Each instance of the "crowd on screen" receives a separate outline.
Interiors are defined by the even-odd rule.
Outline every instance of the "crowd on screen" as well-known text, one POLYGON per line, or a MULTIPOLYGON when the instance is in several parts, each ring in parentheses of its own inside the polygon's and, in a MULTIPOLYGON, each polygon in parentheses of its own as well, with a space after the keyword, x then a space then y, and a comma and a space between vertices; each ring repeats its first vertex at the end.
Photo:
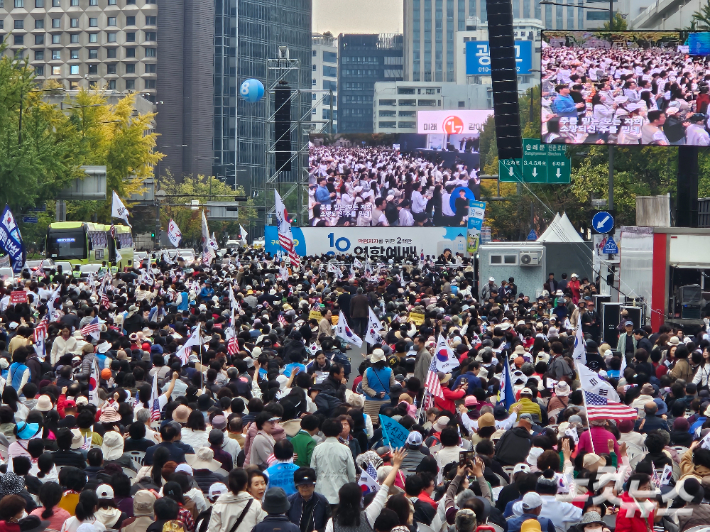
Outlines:
POLYGON ((384 146, 347 148, 334 146, 319 146, 310 149, 309 226, 456 226, 465 225, 468 214, 468 204, 480 182, 477 176, 478 168, 470 168, 459 162, 450 167, 384 146))
POLYGON ((648 48, 594 48, 545 46, 542 52, 542 126, 543 141, 549 143, 569 143, 637 145, 685 145, 706 146, 710 145, 707 123, 710 98, 710 66, 706 57, 692 57, 676 50, 678 42, 658 44, 648 48))

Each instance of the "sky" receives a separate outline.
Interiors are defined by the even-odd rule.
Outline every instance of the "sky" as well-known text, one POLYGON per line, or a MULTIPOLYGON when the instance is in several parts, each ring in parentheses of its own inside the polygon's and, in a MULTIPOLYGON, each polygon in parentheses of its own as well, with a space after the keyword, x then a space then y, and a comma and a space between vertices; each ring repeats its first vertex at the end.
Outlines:
POLYGON ((322 33, 329 30, 336 36, 340 33, 401 33, 403 29, 403 0, 313 0, 312 8, 313 18, 313 32, 322 33))

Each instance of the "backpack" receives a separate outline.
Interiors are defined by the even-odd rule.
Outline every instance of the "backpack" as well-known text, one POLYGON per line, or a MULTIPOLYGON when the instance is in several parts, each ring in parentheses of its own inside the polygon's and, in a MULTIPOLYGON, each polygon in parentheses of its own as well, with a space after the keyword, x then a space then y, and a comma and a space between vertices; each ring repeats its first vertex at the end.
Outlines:
POLYGON ((351 365, 350 358, 346 356, 346 355, 339 351, 335 351, 331 356, 330 361, 332 363, 337 363, 344 367, 346 379, 350 375, 351 371, 351 365))

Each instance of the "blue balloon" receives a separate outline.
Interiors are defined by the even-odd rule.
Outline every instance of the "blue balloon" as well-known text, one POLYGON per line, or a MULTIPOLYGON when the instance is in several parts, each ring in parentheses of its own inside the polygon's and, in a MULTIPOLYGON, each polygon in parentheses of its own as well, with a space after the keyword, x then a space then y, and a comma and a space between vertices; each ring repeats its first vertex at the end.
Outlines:
POLYGON ((253 103, 257 102, 263 98, 264 94, 264 86, 259 80, 251 78, 253 79, 248 79, 243 82, 240 88, 240 95, 245 101, 253 103))

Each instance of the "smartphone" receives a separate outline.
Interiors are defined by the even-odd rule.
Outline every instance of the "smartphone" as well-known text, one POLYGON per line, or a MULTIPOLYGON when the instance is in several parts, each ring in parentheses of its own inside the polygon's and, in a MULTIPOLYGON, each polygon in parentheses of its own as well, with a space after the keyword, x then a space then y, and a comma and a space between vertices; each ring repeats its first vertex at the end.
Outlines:
POLYGON ((466 464, 468 461, 473 462, 475 456, 475 452, 473 451, 460 451, 459 454, 459 464, 462 466, 466 464))

